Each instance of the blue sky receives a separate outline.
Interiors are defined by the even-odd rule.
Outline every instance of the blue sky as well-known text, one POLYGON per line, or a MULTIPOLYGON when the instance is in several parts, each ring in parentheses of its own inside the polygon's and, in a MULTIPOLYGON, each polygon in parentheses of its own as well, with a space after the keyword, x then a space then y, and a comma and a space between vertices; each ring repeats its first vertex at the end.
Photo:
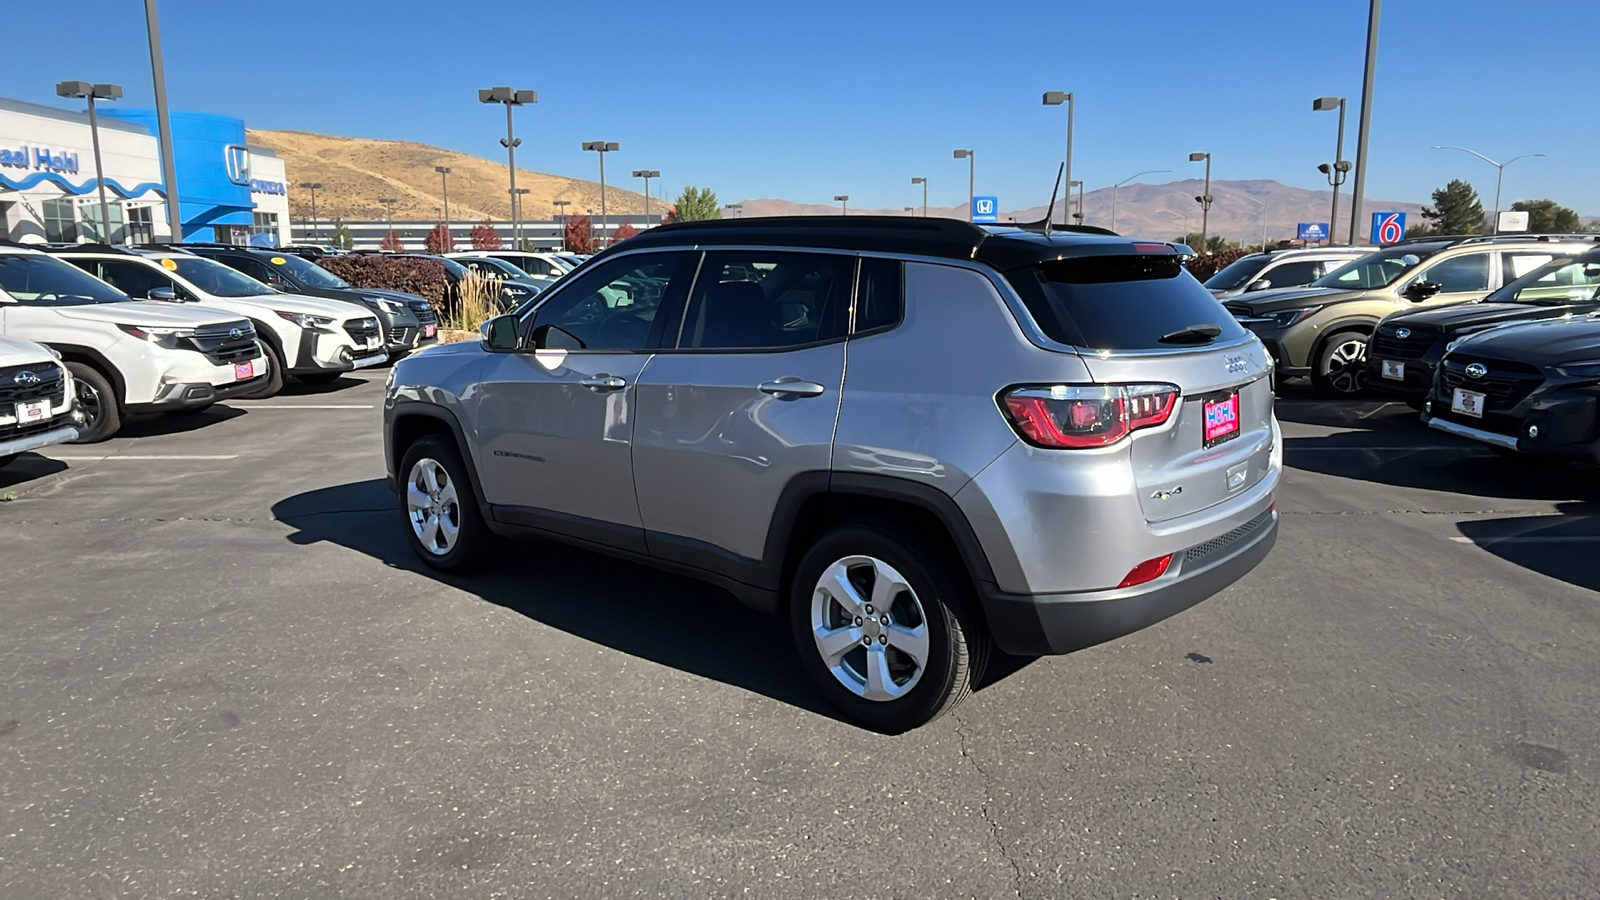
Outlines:
MULTIPOLYGON (((724 201, 756 196, 819 203, 848 192, 853 207, 898 207, 921 202, 909 176, 929 176, 935 205, 965 202, 967 165, 950 157, 957 146, 977 149, 978 193, 997 194, 1004 210, 1045 202, 1064 143, 1064 109, 1041 106, 1043 90, 1072 90, 1078 97, 1075 172, 1094 190, 1145 169, 1175 169, 1149 182, 1200 174, 1187 152, 1211 150, 1216 179, 1268 178, 1308 188, 1327 187, 1314 165, 1332 158, 1337 115, 1310 111, 1316 95, 1351 98, 1346 157, 1353 160, 1366 22, 1367 0, 1285 3, 1278 0, 915 2, 880 0, 597 2, 290 0, 241 6, 208 0, 161 0, 169 95, 174 108, 235 114, 254 127, 421 141, 498 160, 504 116, 476 102, 476 89, 501 84, 540 91, 541 102, 518 113, 521 163, 536 170, 594 178, 596 159, 578 148, 586 139, 621 142, 607 173, 657 168, 669 194, 687 184, 710 185, 724 201)), ((1495 169, 1465 154, 1427 149, 1433 144, 1463 144, 1496 159, 1543 151, 1507 169, 1505 200, 1549 196, 1587 215, 1600 215, 1600 123, 1582 98, 1594 70, 1588 47, 1600 30, 1600 0, 1389 0, 1384 11, 1367 192, 1371 198, 1419 201, 1451 177, 1466 178, 1492 204, 1495 169)), ((141 2, 82 0, 73 4, 9 3, 0 96, 51 104, 58 79, 123 83, 128 106, 152 103, 141 2)))

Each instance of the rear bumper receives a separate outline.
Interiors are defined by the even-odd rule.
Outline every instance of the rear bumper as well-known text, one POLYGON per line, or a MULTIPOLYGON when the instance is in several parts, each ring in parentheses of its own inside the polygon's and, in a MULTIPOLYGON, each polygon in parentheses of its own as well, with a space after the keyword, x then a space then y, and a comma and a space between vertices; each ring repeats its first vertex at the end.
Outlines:
POLYGON ((1130 634, 1190 608, 1236 582, 1267 557, 1275 543, 1279 519, 1274 507, 1230 534, 1174 555, 1174 571, 1148 584, 1132 588, 1080 593, 1027 595, 1002 592, 990 585, 983 586, 982 600, 994 642, 1005 652, 1020 655, 1063 654, 1102 643, 1130 634), (1225 539, 1225 545, 1215 550, 1206 549, 1225 539))
POLYGON ((47 431, 37 432, 19 437, 7 437, 5 431, 0 431, 0 458, 44 448, 59 443, 67 442, 76 439, 80 433, 75 426, 68 424, 47 431))

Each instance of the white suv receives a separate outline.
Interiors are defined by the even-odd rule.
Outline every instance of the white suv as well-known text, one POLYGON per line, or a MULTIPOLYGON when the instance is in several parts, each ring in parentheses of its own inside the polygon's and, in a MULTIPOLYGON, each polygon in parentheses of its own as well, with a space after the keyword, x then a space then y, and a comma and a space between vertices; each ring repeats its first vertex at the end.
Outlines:
POLYGON ((257 396, 269 396, 280 387, 286 374, 308 382, 323 383, 336 379, 341 373, 387 361, 381 325, 371 312, 346 302, 282 293, 224 264, 181 250, 140 250, 101 246, 50 251, 133 297, 160 300, 194 301, 249 318, 260 338, 269 363, 268 382, 257 396))
POLYGON ((43 343, 62 356, 84 419, 77 440, 89 443, 111 437, 129 415, 197 411, 219 400, 258 392, 267 380, 265 363, 251 323, 228 311, 197 305, 133 301, 125 294, 62 261, 35 250, 0 245, 0 334, 43 343))
POLYGON ((0 467, 6 466, 20 454, 77 438, 81 416, 75 409, 73 379, 54 350, 33 342, 0 335, 0 467))

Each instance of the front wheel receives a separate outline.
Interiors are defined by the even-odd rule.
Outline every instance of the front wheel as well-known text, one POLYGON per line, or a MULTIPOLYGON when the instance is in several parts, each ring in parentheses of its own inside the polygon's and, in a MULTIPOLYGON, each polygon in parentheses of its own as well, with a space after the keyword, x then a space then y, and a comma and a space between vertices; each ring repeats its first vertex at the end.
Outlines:
POLYGON ((284 364, 282 355, 269 343, 263 340, 260 344, 263 359, 267 366, 267 372, 262 383, 258 388, 241 395, 241 399, 264 399, 272 397, 279 393, 284 383, 284 364))
POLYGON ((1312 376, 1313 386, 1317 393, 1324 397, 1344 399, 1357 397, 1364 392, 1366 384, 1366 336, 1358 332, 1341 332, 1328 337, 1320 349, 1312 376))
POLYGON ((889 523, 861 522, 841 526, 827 533, 808 550, 798 568, 789 595, 791 626, 803 669, 828 700, 850 718, 874 730, 897 734, 938 718, 966 697, 980 678, 989 653, 989 637, 974 610, 970 590, 926 539, 889 523))
POLYGON ((409 525, 407 533, 412 549, 425 564, 445 572, 462 573, 478 567, 488 558, 495 539, 483 520, 463 461, 453 441, 441 435, 428 435, 419 439, 406 450, 401 466, 400 505, 409 525))
POLYGON ((86 421, 78 429, 79 435, 72 443, 93 443, 105 440, 121 429, 121 415, 115 390, 109 380, 97 370, 86 364, 77 362, 69 362, 65 364, 75 381, 76 399, 86 421))

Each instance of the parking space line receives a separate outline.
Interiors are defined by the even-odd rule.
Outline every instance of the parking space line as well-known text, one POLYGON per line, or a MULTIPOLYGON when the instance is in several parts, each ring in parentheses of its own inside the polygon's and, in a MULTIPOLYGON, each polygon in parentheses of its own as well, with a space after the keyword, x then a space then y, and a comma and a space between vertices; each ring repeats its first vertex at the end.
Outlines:
POLYGON ((168 455, 146 454, 109 454, 105 455, 87 455, 65 456, 47 455, 47 458, 62 461, 114 461, 118 460, 137 461, 212 461, 231 460, 239 458, 239 454, 223 455, 168 455))
POLYGON ((1447 539, 1453 542, 1468 544, 1486 545, 1506 543, 1519 544, 1550 543, 1577 543, 1600 542, 1600 535, 1591 535, 1587 536, 1518 536, 1475 538, 1460 536, 1453 536, 1447 539))
POLYGON ((370 404, 363 405, 357 404, 345 404, 341 405, 331 404, 251 404, 234 407, 241 409, 251 410, 256 409, 374 409, 376 405, 370 404))
POLYGON ((1296 439, 1285 439, 1285 449, 1300 452, 1320 451, 1324 452, 1341 451, 1429 451, 1452 450, 1471 450, 1480 449, 1471 444, 1455 445, 1420 445, 1374 446, 1365 445, 1353 446, 1326 446, 1308 447, 1298 446, 1289 442, 1296 439))

